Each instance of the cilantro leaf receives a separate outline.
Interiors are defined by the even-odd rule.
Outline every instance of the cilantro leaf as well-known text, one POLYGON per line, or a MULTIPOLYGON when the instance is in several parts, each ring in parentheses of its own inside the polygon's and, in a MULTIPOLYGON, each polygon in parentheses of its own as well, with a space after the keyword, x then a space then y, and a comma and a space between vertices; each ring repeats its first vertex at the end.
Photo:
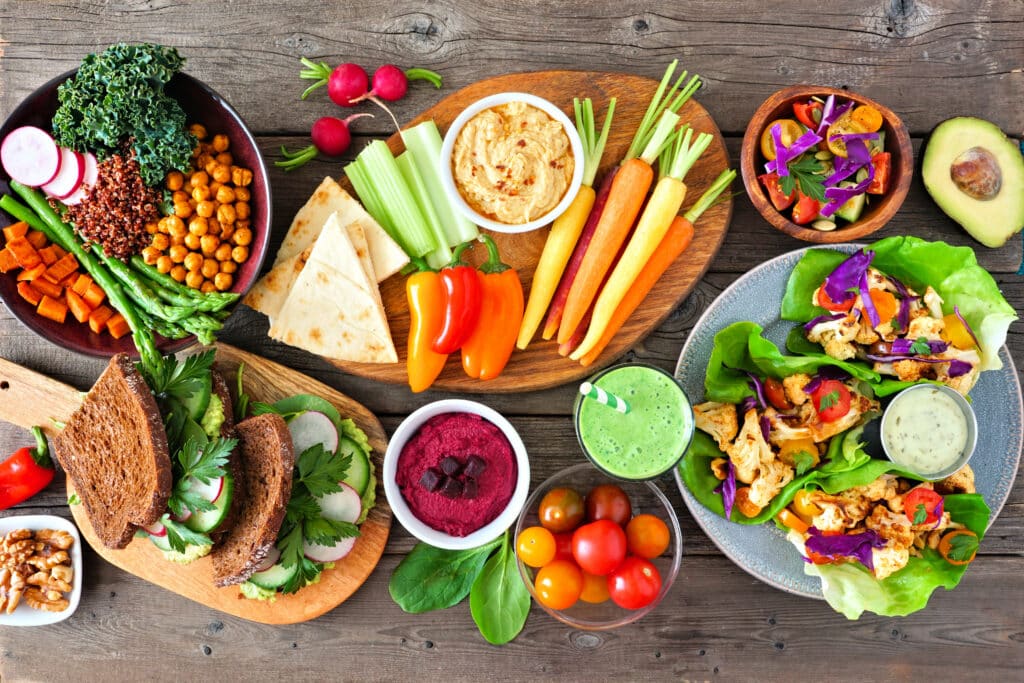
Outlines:
POLYGON ((302 529, 300 523, 295 525, 283 526, 277 540, 276 545, 281 554, 279 561, 285 568, 293 566, 303 558, 303 551, 302 546, 303 542, 302 529))
POLYGON ((840 394, 838 390, 832 390, 821 397, 818 410, 820 412, 824 411, 836 405, 840 398, 840 394))
POLYGON ((800 451, 793 455, 795 474, 799 476, 805 473, 809 470, 814 467, 816 459, 814 455, 806 451, 800 451))
POLYGON ((319 517, 321 510, 319 504, 308 491, 300 482, 294 482, 293 485, 292 495, 286 507, 286 521, 290 524, 301 525, 303 520, 310 518, 319 517))
POLYGON ((927 338, 923 336, 919 336, 910 346, 910 353, 917 355, 931 355, 931 349, 927 338))
POLYGON ((928 517, 928 514, 924 503, 919 503, 914 509, 914 515, 912 521, 914 525, 924 524, 928 517))
POLYGON ((175 521, 165 514, 160 521, 164 526, 166 530, 168 543, 173 550, 184 553, 186 550, 186 545, 194 545, 199 546, 212 544, 212 542, 208 535, 193 531, 183 524, 175 521))
POLYGON ((949 559, 959 562, 969 562, 976 553, 979 546, 979 540, 975 534, 961 533, 953 536, 950 540, 949 544, 950 548, 947 555, 949 559))

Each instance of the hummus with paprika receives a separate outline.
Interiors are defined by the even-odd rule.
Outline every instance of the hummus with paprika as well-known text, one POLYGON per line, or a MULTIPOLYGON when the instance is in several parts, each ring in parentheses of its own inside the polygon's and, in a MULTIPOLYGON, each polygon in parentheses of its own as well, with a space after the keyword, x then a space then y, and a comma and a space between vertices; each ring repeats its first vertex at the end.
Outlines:
POLYGON ((396 483, 411 511, 418 519, 432 528, 456 537, 464 537, 493 521, 508 505, 516 484, 518 472, 517 462, 510 442, 497 426, 475 414, 454 412, 437 415, 425 422, 403 447, 397 464, 396 483))
POLYGON ((452 156, 452 172, 459 192, 469 205, 480 214, 499 222, 512 225, 527 223, 548 213, 558 205, 570 186, 575 166, 570 140, 562 124, 540 109, 523 102, 514 101, 482 111, 466 122, 456 138, 452 156))

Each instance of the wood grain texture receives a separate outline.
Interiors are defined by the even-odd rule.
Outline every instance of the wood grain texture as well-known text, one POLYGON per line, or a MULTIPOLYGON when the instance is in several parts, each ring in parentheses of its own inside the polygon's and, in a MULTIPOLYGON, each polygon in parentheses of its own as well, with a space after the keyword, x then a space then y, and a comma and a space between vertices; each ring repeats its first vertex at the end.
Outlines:
MULTIPOLYGON (((485 382, 466 376, 456 352, 433 385, 440 390, 480 393, 519 392, 548 388, 587 377, 616 358, 653 329, 689 294, 711 263, 724 238, 732 212, 731 198, 711 208, 702 216, 693 242, 666 272, 592 366, 586 367, 558 354, 556 340, 543 341, 538 333, 526 350, 514 352, 501 376, 485 382)), ((646 78, 620 74, 573 71, 548 71, 507 75, 484 80, 460 90, 417 116, 409 125, 433 119, 444 134, 451 122, 469 105, 483 97, 502 92, 526 92, 550 100, 572 116, 572 97, 592 97, 596 116, 602 117, 610 98, 618 99, 598 181, 623 157, 659 83, 646 78)), ((399 359, 398 364, 374 364, 332 361, 345 371, 384 382, 404 385, 408 380, 406 365, 410 319, 404 276, 396 275, 381 284, 381 294, 399 359)), ((687 192, 685 206, 691 206, 729 164, 724 141, 709 113, 691 98, 679 112, 682 121, 689 124, 696 133, 711 133, 715 139, 686 176, 687 192)), ((499 248, 503 260, 516 270, 527 293, 547 237, 548 227, 526 233, 508 234, 489 232, 499 248)), ((387 141, 394 153, 405 149, 397 133, 387 141)), ((487 252, 476 248, 467 262, 482 263, 487 252)))

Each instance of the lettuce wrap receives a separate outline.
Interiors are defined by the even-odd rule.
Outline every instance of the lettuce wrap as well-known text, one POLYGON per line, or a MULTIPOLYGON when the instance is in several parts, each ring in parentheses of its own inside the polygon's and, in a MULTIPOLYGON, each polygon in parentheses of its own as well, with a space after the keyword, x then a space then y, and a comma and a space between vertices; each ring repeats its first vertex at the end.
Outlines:
MULTIPOLYGON (((979 342, 982 371, 1003 367, 997 353, 1005 342, 1009 325, 1018 318, 1015 310, 1008 304, 991 275, 978 264, 974 251, 968 247, 955 247, 943 242, 929 242, 916 237, 900 236, 882 239, 865 248, 876 253, 870 266, 923 292, 929 284, 943 299, 943 313, 952 315, 955 306, 974 332, 979 342)), ((851 255, 828 249, 811 249, 806 252, 793 270, 788 281, 781 308, 781 319, 805 323, 829 312, 813 303, 814 292, 831 272, 851 255)))

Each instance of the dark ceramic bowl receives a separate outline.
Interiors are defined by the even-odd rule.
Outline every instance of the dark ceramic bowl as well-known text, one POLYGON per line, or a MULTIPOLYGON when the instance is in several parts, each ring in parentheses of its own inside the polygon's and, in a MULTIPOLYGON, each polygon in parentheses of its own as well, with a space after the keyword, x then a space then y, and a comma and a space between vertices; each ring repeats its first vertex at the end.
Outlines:
POLYGON ((778 230, 802 240, 819 243, 837 243, 853 241, 864 237, 883 227, 895 214, 904 201, 910 186, 913 169, 912 148, 908 131, 899 116, 886 107, 866 97, 853 92, 822 86, 795 85, 774 93, 756 110, 746 130, 741 147, 741 173, 748 196, 761 215, 778 230), (764 172, 765 160, 760 150, 761 134, 770 123, 780 118, 792 118, 793 103, 806 101, 813 96, 826 97, 830 95, 876 108, 882 115, 885 135, 885 149, 892 154, 889 187, 887 194, 871 197, 871 201, 857 221, 826 232, 795 223, 775 208, 757 177, 764 172))
MULTIPOLYGON (((180 103, 186 113, 188 122, 202 123, 211 134, 225 133, 231 141, 231 152, 239 165, 252 170, 251 198, 253 239, 248 260, 237 270, 233 292, 245 293, 256 280, 265 258, 270 235, 272 202, 266 167, 255 140, 239 114, 214 90, 185 73, 179 73, 166 85, 166 91, 180 103)), ((95 357, 108 357, 122 352, 137 356, 130 334, 115 340, 107 333, 99 335, 92 332, 87 324, 77 322, 71 315, 61 324, 37 315, 34 307, 17 294, 15 274, 0 274, 0 296, 11 313, 30 329, 49 341, 64 348, 95 357)), ((52 117, 58 106, 57 87, 77 72, 71 71, 53 79, 34 91, 17 107, 0 128, 0 141, 12 130, 24 125, 35 125, 50 131, 52 117)), ((196 343, 194 335, 174 341, 157 336, 157 348, 165 353, 172 353, 196 343)), ((8 175, 0 167, 0 193, 11 194, 8 175)), ((14 222, 8 214, 0 211, 0 228, 14 222)))

